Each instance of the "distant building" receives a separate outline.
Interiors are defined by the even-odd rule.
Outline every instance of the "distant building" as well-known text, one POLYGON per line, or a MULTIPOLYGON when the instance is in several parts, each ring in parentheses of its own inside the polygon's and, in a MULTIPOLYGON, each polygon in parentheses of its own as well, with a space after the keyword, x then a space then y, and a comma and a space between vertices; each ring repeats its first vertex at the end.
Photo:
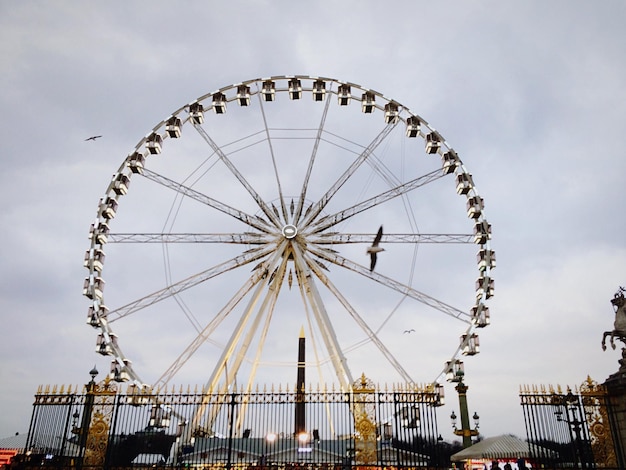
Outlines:
POLYGON ((12 458, 17 454, 22 452, 24 449, 26 444, 27 434, 22 434, 16 433, 15 435, 5 438, 0 439, 0 466, 5 465, 10 463, 12 458))

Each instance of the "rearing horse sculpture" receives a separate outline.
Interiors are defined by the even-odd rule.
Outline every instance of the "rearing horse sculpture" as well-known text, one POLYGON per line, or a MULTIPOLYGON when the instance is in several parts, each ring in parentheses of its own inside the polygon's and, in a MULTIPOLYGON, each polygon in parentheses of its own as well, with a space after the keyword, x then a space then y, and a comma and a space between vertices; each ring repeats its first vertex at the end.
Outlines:
POLYGON ((606 340, 607 336, 610 336, 610 343, 612 348, 615 349, 614 339, 616 338, 626 344, 626 299, 624 294, 626 290, 625 288, 620 286, 619 291, 614 296, 611 302, 615 309, 615 313, 614 330, 604 332, 602 342, 602 349, 606 351, 606 340))

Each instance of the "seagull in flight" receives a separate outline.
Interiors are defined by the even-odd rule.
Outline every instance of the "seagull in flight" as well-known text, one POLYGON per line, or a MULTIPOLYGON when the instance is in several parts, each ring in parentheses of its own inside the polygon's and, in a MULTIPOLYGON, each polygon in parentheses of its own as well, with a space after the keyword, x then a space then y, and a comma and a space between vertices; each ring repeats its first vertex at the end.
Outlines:
POLYGON ((87 141, 95 141, 97 139, 102 137, 102 135, 93 135, 95 136, 88 137, 88 138, 84 140, 87 141))
POLYGON ((373 242, 371 246, 367 248, 367 253, 370 254, 371 261, 370 264, 370 273, 374 270, 377 260, 377 254, 380 252, 385 251, 385 249, 378 246, 383 234, 383 226, 381 225, 373 242))
POLYGON ((404 334, 415 332, 415 329, 410 329, 408 330, 404 330, 404 334))

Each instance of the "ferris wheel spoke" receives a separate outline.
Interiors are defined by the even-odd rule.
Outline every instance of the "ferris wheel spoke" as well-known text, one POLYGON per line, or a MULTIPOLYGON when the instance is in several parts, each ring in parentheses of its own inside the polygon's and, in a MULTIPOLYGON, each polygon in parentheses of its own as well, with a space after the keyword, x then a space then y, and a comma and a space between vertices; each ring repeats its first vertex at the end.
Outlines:
POLYGON ((320 199, 305 216, 303 226, 306 226, 319 215, 331 199, 343 185, 356 171, 371 155, 374 151, 384 140, 395 127, 398 121, 388 123, 382 130, 356 159, 352 163, 344 173, 340 176, 320 199))
POLYGON ((309 246, 308 250, 315 255, 338 266, 351 270, 364 276, 380 283, 400 293, 416 300, 426 305, 466 323, 471 323, 471 317, 468 313, 447 304, 433 297, 423 293, 413 288, 388 277, 380 274, 350 260, 341 256, 336 253, 309 246))
MULTIPOLYGON (((366 163, 377 173, 378 173, 382 180, 386 182, 391 187, 401 184, 401 180, 373 153, 366 163)), ((338 142, 328 139, 326 142, 343 150, 358 155, 359 153, 338 142)), ((358 144, 350 140, 345 139, 339 135, 326 130, 326 134, 332 136, 340 141, 344 141, 352 146, 358 146, 358 144)))
POLYGON ((269 243, 273 240, 263 234, 251 232, 235 233, 170 233, 108 233, 107 238, 108 243, 156 243, 161 244, 168 243, 202 243, 260 245, 269 243))
POLYGON ((306 195, 308 190, 308 186, 311 176, 315 160, 316 160, 318 150, 321 140, 328 112, 331 96, 330 92, 326 99, 326 100, 320 123, 318 127, 318 131, 315 139, 314 144, 308 164, 307 169, 302 186, 302 189, 296 210, 293 220, 297 224, 302 214, 304 204, 306 199, 306 195))
POLYGON ((216 153, 221 160, 244 187, 253 198, 259 207, 268 218, 268 219, 274 223, 276 227, 280 227, 281 223, 278 217, 254 189, 237 168, 230 160, 222 150, 211 138, 206 132, 202 126, 198 124, 194 124, 194 127, 202 137, 216 153))
POLYGON ((273 168, 278 190, 280 204, 282 212, 283 218, 286 222, 288 219, 287 210, 280 179, 277 168, 275 155, 269 130, 263 102, 263 101, 259 92, 258 97, 266 138, 268 144, 273 168))
POLYGON ((314 260, 305 255, 306 262, 310 268, 320 280, 343 306, 357 324, 367 336, 368 338, 378 349, 394 368, 407 383, 413 383, 414 381, 402 366, 384 345, 375 333, 346 299, 314 260))
POLYGON ((259 282, 263 279, 265 266, 261 266, 259 269, 255 269, 252 275, 227 303, 205 327, 178 357, 155 382, 153 388, 167 385, 184 364, 193 356, 201 345, 209 340, 214 331, 239 303, 254 287, 259 282))
POLYGON ((107 316, 109 323, 116 321, 186 290, 194 286, 234 269, 265 257, 273 251, 273 247, 263 246, 248 251, 227 261, 210 268, 166 287, 119 308, 110 311, 107 316))
POLYGON ((144 168, 143 176, 166 187, 172 189, 182 195, 189 197, 237 219, 252 227, 266 233, 270 232, 271 229, 263 219, 249 215, 244 212, 201 193, 189 187, 185 186, 157 173, 144 168))
MULTIPOLYGON (((414 233, 398 234, 383 234, 380 242, 385 244, 392 243, 413 244, 417 243, 422 244, 426 243, 441 244, 474 244, 474 234, 434 234, 414 233)), ((375 236, 375 233, 365 233, 327 232, 318 234, 309 238, 309 241, 318 245, 351 244, 371 243, 375 236)))
POLYGON ((314 281, 303 255, 298 246, 294 244, 293 249, 294 261, 296 269, 299 273, 298 280, 302 285, 312 311, 315 317, 327 350, 328 351, 340 384, 345 390, 349 390, 353 381, 352 376, 349 370, 346 359, 339 344, 337 337, 320 294, 314 281))
POLYGON ((399 196, 403 196, 415 189, 425 185, 444 176, 440 170, 435 170, 431 172, 408 182, 392 188, 373 197, 356 204, 335 214, 324 217, 312 224, 307 230, 311 233, 319 232, 331 227, 355 215, 362 212, 384 203, 399 196))

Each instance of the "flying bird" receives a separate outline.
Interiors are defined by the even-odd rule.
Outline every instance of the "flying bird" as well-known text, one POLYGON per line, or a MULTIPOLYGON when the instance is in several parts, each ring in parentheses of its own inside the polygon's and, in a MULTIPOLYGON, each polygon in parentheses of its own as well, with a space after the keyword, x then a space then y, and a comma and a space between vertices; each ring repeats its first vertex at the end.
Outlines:
POLYGON ((404 334, 409 333, 409 334, 416 331, 414 330, 416 329, 411 329, 407 330, 404 330, 404 334))
POLYGON ((381 225, 373 242, 371 246, 367 248, 367 252, 370 256, 371 261, 370 264, 370 273, 374 270, 377 260, 377 254, 380 252, 385 251, 384 249, 378 246, 383 234, 383 226, 381 225))
POLYGON ((94 136, 88 137, 88 138, 84 140, 87 141, 95 141, 97 139, 102 137, 102 135, 96 135, 94 136))

